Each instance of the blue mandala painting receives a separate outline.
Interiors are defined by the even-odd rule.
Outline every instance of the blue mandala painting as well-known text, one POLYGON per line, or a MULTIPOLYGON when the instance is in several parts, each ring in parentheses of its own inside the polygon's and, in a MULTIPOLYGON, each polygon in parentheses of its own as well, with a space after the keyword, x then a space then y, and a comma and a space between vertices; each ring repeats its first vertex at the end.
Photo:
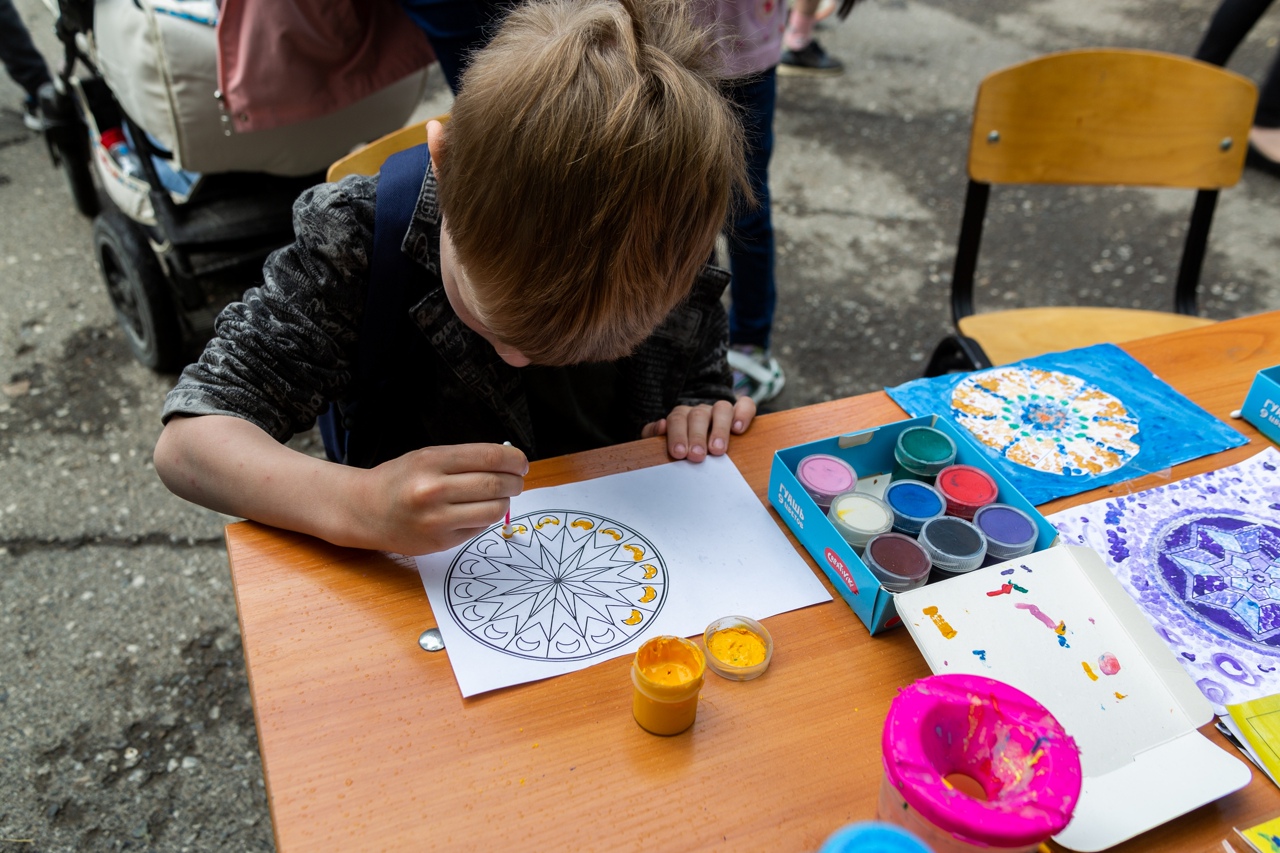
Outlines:
POLYGON ((1242 463, 1135 494, 1079 506, 1048 517, 1067 543, 1088 545, 1098 552, 1142 609, 1208 699, 1218 707, 1280 692, 1280 451, 1271 447, 1242 463))
POLYGON ((1245 443, 1244 437, 1191 402, 1113 344, 1104 344, 1043 356, 987 370, 922 379, 887 389, 887 393, 913 417, 936 414, 954 423, 1031 503, 1036 504, 1138 476, 1245 443))

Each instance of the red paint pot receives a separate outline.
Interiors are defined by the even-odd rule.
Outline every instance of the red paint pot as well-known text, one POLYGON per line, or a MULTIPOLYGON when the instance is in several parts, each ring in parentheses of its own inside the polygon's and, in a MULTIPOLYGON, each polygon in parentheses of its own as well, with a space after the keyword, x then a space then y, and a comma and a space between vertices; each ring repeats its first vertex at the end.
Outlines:
POLYGON ((947 505, 946 514, 971 521, 977 509, 995 501, 998 496, 998 488, 993 478, 983 470, 973 466, 962 464, 957 464, 948 467, 939 472, 935 485, 945 498, 947 505))

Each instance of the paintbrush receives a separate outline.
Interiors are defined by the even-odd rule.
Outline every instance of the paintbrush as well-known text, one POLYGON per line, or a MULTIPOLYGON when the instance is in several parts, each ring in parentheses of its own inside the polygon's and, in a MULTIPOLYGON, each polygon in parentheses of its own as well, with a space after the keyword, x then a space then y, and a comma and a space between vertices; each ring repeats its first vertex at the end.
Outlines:
MULTIPOLYGON (((508 507, 505 518, 502 534, 505 538, 510 538, 513 534, 511 523, 510 510, 508 507)), ((510 441, 504 441, 502 445, 510 447, 513 446, 510 441)))

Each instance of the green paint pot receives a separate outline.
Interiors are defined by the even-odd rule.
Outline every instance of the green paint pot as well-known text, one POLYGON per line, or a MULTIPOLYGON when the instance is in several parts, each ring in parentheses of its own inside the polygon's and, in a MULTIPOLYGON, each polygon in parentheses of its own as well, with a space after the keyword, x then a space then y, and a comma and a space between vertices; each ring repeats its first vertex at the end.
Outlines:
POLYGON ((891 480, 912 479, 933 483, 938 473, 944 468, 954 463, 957 451, 954 441, 944 433, 932 427, 916 426, 907 428, 899 434, 894 451, 895 462, 891 474, 891 480))

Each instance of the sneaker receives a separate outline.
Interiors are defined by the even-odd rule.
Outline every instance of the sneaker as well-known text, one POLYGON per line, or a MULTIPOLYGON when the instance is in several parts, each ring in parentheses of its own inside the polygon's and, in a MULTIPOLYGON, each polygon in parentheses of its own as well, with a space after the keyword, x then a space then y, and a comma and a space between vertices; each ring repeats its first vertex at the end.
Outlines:
POLYGON ((843 63, 827 54, 815 38, 804 48, 797 51, 788 48, 783 50, 777 69, 778 74, 786 76, 837 76, 843 72, 843 63))
POLYGON ((761 347, 752 345, 732 345, 728 352, 728 361, 732 370, 734 394, 739 397, 750 396, 759 406, 775 398, 783 389, 785 382, 785 376, 777 360, 770 355, 769 351, 761 347))
POLYGON ((29 129, 36 132, 43 132, 45 128, 45 123, 40 114, 36 101, 31 98, 27 98, 24 103, 23 116, 24 125, 29 129))

